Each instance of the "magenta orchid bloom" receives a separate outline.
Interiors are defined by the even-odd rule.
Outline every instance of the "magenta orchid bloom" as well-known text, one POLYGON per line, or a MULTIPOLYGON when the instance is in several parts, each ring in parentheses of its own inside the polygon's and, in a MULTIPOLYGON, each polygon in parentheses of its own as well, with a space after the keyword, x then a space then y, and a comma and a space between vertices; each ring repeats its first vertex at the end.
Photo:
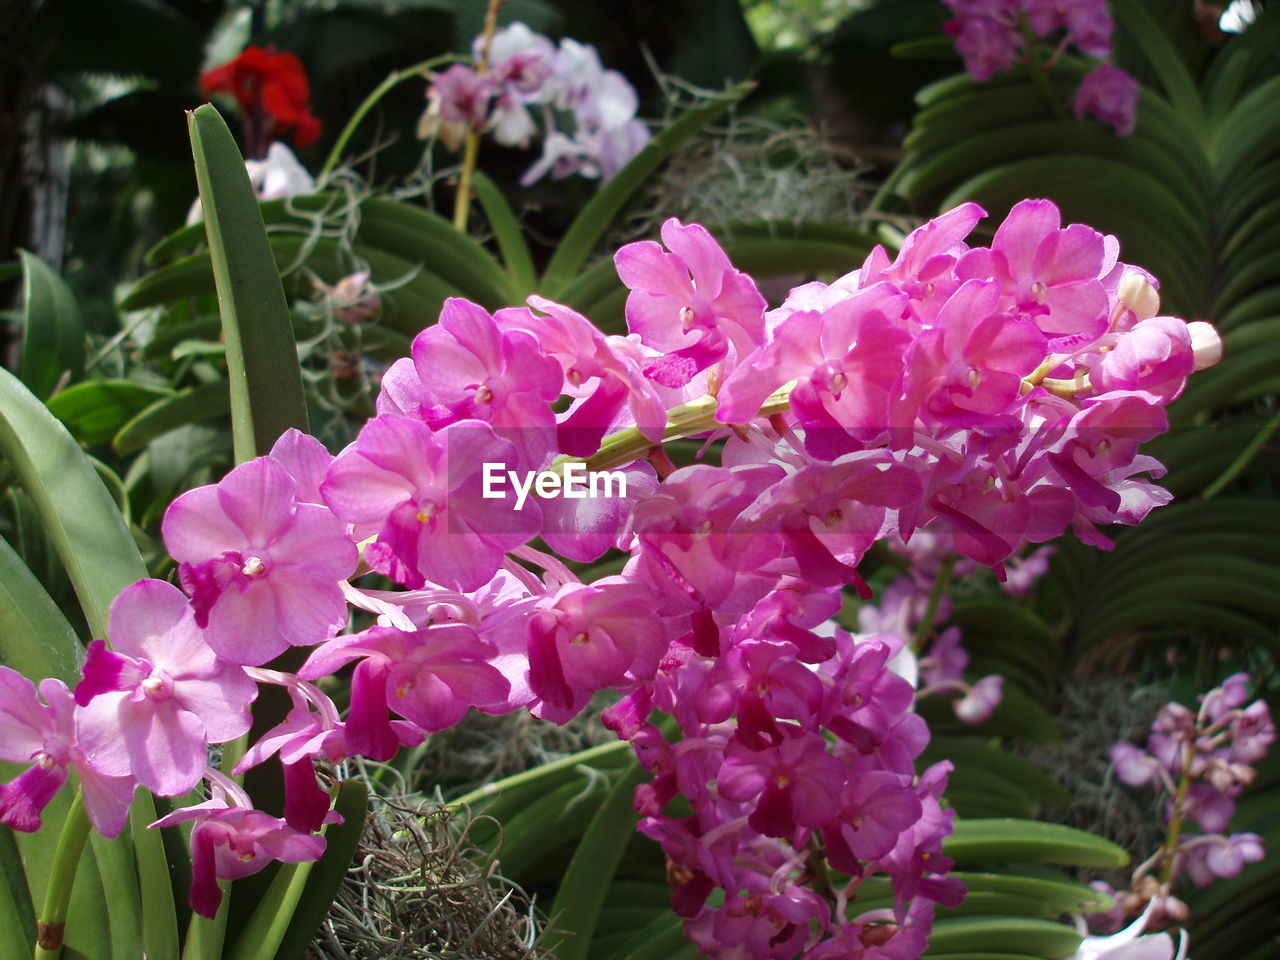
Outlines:
POLYGON ((540 599, 532 608, 528 618, 529 684, 536 697, 529 709, 537 716, 562 724, 582 710, 596 690, 629 685, 652 677, 668 644, 667 628, 654 608, 654 597, 643 585, 617 577, 606 577, 589 584, 568 584, 540 599))
MULTIPOLYGON (((462 298, 446 299, 438 324, 427 328, 415 338, 412 349, 412 364, 417 392, 403 414, 422 420, 435 431, 459 420, 478 420, 490 424, 496 433, 516 446, 520 461, 511 463, 511 468, 541 469, 555 450, 555 417, 549 405, 560 396, 564 380, 559 362, 543 354, 536 339, 524 330, 503 328, 486 310, 462 298)), ((380 406, 379 412, 400 412, 391 407, 380 406)))
POLYGON ((24 833, 40 830, 42 811, 66 782, 69 769, 74 769, 79 778, 85 810, 96 831, 110 838, 117 836, 125 824, 136 785, 132 776, 104 776, 88 763, 76 739, 75 702, 72 693, 60 679, 44 679, 39 686, 39 696, 32 682, 8 667, 0 666, 0 761, 32 764, 12 782, 0 785, 0 823, 24 833))
POLYGON ((365 558, 372 568, 415 590, 429 582, 471 591, 490 581, 506 553, 537 534, 541 515, 532 500, 517 510, 510 501, 510 485, 504 488, 507 500, 484 497, 484 463, 514 464, 517 454, 512 444, 498 438, 489 424, 474 420, 457 421, 437 433, 420 421, 388 415, 369 420, 353 445, 337 457, 320 489, 337 517, 354 524, 358 538, 378 537, 365 548, 365 558))
MULTIPOLYGON (((347 608, 339 583, 354 571, 359 556, 343 525, 325 506, 296 500, 297 484, 284 467, 268 456, 237 466, 219 484, 196 489, 179 496, 166 512, 162 526, 166 546, 178 564, 181 581, 193 600, 197 625, 204 629, 207 642, 221 658, 233 663, 256 665, 272 660, 291 645, 312 645, 336 634, 347 622, 347 608)), ((296 439, 291 445, 306 457, 315 457, 296 439)))
POLYGON ((412 632, 389 627, 374 627, 361 633, 331 641, 316 650, 298 674, 305 679, 326 676, 353 660, 361 658, 352 683, 351 710, 345 726, 347 743, 353 751, 382 761, 392 758, 401 743, 387 716, 388 707, 426 732, 444 729, 457 723, 471 706, 484 707, 504 702, 509 698, 510 684, 489 661, 497 653, 495 646, 479 638, 474 628, 462 623, 442 623, 412 632))
POLYGON ((149 825, 159 829, 195 820, 190 839, 193 879, 188 900, 192 910, 206 918, 214 918, 223 898, 217 881, 232 881, 258 873, 273 862, 295 863, 318 860, 325 852, 326 842, 323 836, 299 832, 284 821, 261 811, 230 805, 224 799, 216 798, 177 810, 149 825))
POLYGON ((136 777, 137 782, 163 796, 176 796, 193 789, 205 769, 208 743, 224 743, 248 732, 251 722, 249 704, 257 697, 257 687, 243 669, 220 660, 196 623, 195 610, 174 586, 159 580, 142 580, 125 589, 109 608, 108 633, 112 647, 97 639, 90 644, 82 680, 75 691, 78 742, 92 768, 107 777, 136 777))
POLYGON ((667 354, 649 364, 646 374, 669 388, 685 385, 698 371, 727 360, 725 373, 762 343, 765 301, 750 278, 733 267, 723 250, 706 229, 696 224, 685 225, 673 217, 662 226, 662 238, 669 252, 650 240, 627 245, 619 250, 614 260, 621 280, 631 290, 626 309, 629 330, 640 335, 642 342, 667 354))

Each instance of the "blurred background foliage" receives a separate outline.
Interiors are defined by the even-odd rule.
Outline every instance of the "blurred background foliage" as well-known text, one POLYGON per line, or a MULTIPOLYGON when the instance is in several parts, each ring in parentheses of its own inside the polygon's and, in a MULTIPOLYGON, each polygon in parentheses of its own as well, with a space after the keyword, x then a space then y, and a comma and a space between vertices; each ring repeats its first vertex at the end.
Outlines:
MULTIPOLYGON (((1037 595, 1017 604, 984 581, 955 597, 974 674, 1003 673, 1011 696, 988 725, 968 729, 925 707, 939 738, 929 757, 957 762, 953 801, 965 816, 1056 816, 1075 825, 1117 824, 1114 838, 1140 851, 1142 811, 1114 799, 1115 785, 1086 762, 1102 744, 1144 727, 1153 697, 1130 692, 1155 684, 1186 701, 1239 668, 1255 673, 1262 691, 1274 688, 1280 623, 1280 167, 1280 10, 1274 2, 1219 5, 1199 0, 1114 0, 1116 62, 1143 82, 1136 133, 1123 141, 1095 123, 1063 118, 1023 69, 974 85, 941 31, 949 11, 934 0, 508 0, 499 19, 591 43, 640 90, 643 118, 671 117, 673 100, 749 78, 756 88, 711 134, 689 139, 614 221, 614 239, 651 233, 667 215, 704 220, 725 239, 738 266, 781 274, 771 300, 808 275, 826 279, 855 266, 871 242, 896 243, 913 224, 969 198, 982 202, 996 224, 1022 196, 1049 196, 1074 220, 1118 235, 1123 258, 1161 277, 1167 312, 1217 323, 1225 336, 1225 361, 1199 376, 1170 412, 1175 429, 1151 450, 1171 467, 1166 482, 1179 499, 1104 553, 1064 540, 1037 595), (1015 745, 1059 784, 1010 762, 1003 748, 1015 745), (829 245, 820 248, 769 246, 782 237, 829 245)), ((180 490, 210 480, 229 464, 229 434, 218 414, 226 390, 209 295, 158 286, 143 254, 182 225, 195 192, 182 112, 200 103, 199 74, 255 42, 298 54, 311 77, 313 112, 326 122, 319 142, 299 157, 317 171, 345 120, 387 74, 439 54, 467 48, 483 21, 483 0, 11 0, 0 8, 0 299, 20 322, 23 247, 60 272, 68 285, 45 284, 48 298, 72 298, 90 342, 69 384, 49 382, 42 396, 101 462, 149 560, 161 562, 152 539, 164 504, 180 490), (136 423, 159 400, 171 400, 160 423, 136 423), (143 439, 120 443, 126 425, 143 439)), ((425 85, 411 81, 386 96, 349 146, 354 169, 372 189, 400 189, 448 202, 450 156, 415 139, 425 85)), ((1280 930, 1280 866, 1274 857, 1191 901, 1193 954, 1200 960, 1270 957, 1280 930)), ((538 273, 598 185, 577 179, 518 187, 532 154, 485 144, 480 165, 522 222, 538 273)), ((57 600, 70 595, 20 489, 6 487, 3 531, 57 600)), ((1236 825, 1280 844, 1280 763, 1269 763, 1236 825)), ((605 265, 565 297, 603 323, 621 318, 621 290, 605 265)), ((405 319, 339 345, 350 356, 390 360, 429 317, 405 319)), ((330 418, 343 402, 359 412, 359 390, 329 372, 330 418)), ((1067 57, 1048 77, 1064 98, 1086 66, 1067 57)), ((5 366, 17 368, 21 324, 8 325, 5 366)), ((331 283, 342 273, 304 251, 311 270, 331 283)), ((300 302, 315 292, 305 282, 290 288, 300 302)), ((562 836, 561 859, 570 857, 575 836, 562 836)), ((305 310, 295 310, 299 331, 311 331, 305 310)))

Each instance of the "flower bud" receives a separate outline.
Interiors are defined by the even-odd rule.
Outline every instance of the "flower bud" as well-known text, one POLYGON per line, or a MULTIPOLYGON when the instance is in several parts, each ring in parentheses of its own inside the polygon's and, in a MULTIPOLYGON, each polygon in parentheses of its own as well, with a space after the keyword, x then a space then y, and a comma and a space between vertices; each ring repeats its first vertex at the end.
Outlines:
POLYGON ((1124 274, 1119 285, 1118 300, 1134 313, 1139 320, 1148 319, 1157 315, 1159 311, 1160 299, 1158 291, 1142 272, 1131 271, 1124 274))
POLYGON ((1187 326, 1192 339, 1194 361, 1194 370, 1199 371, 1215 365, 1220 361, 1223 348, 1221 339, 1215 328, 1209 323, 1202 321, 1192 321, 1187 326))

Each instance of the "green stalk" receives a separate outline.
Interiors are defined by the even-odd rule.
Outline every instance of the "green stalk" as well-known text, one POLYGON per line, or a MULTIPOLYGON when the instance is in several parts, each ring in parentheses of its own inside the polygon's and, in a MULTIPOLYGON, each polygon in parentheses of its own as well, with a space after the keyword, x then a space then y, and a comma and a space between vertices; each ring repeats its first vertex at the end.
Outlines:
POLYGON ((1038 55, 1037 38, 1031 30, 1026 16, 1023 13, 1020 17, 1020 28, 1027 53, 1029 71, 1032 80, 1045 96, 1053 110, 1054 114, 1060 119, 1066 119, 1066 113, 1050 87, 1047 75, 1038 55))
POLYGON ((37 925, 37 939, 34 952, 34 960, 55 960, 61 955, 67 912, 76 873, 90 829, 90 824, 83 806, 81 792, 77 791, 67 814, 56 849, 45 895, 37 925))
MULTIPOLYGON (((466 233, 470 204, 471 185, 477 160, 480 140, 480 131, 472 127, 466 135, 462 168, 460 173, 454 208, 453 224, 458 231, 466 233)), ((477 73, 481 78, 488 73, 490 49, 496 27, 497 13, 505 0, 489 0, 482 35, 482 45, 477 64, 477 73)))
MULTIPOLYGON (((636 428, 628 428, 605 438, 596 454, 582 461, 590 472, 604 471, 631 463, 646 456, 655 443, 636 428)), ((670 410, 662 439, 664 443, 674 440, 732 426, 716 421, 717 399, 709 395, 670 410)), ((788 411, 790 393, 794 385, 794 380, 767 397, 756 418, 765 418, 788 411)), ((564 458, 552 467, 561 466, 578 458, 564 458)))
POLYGON ((917 654, 921 652, 924 642, 932 631, 938 608, 942 598, 950 583, 952 571, 957 558, 951 554, 943 562, 931 590, 923 618, 917 626, 912 639, 912 648, 917 654))
POLYGON ((1191 778, 1189 772, 1195 758, 1195 743, 1192 741, 1187 744, 1182 775, 1176 793, 1174 803, 1174 812, 1170 822, 1164 845, 1166 856, 1162 865, 1159 880, 1161 888, 1170 882, 1175 864, 1180 835, 1185 813, 1186 799, 1191 778))
POLYGON ((480 131, 473 129, 467 132, 464 148, 464 157, 455 198, 453 225, 460 232, 466 232, 470 206, 471 185, 477 160, 480 138, 480 131))
POLYGON ((416 77, 423 77, 437 66, 465 59, 453 54, 446 54, 431 58, 400 71, 394 72, 384 79, 362 103, 353 114, 339 135, 316 179, 322 183, 337 165, 347 144, 362 121, 373 108, 388 92, 401 83, 416 77))

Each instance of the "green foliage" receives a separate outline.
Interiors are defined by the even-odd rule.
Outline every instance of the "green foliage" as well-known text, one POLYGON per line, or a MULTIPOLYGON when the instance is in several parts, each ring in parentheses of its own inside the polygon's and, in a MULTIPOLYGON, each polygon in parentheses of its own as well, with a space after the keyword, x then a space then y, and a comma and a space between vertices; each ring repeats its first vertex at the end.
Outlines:
POLYGON ((307 414, 288 309, 272 257, 255 195, 232 135, 216 109, 207 104, 190 114, 188 124, 193 147, 197 180, 204 207, 207 236, 228 358, 228 376, 235 455, 240 463, 268 453, 275 440, 289 428, 307 429, 307 414))
POLYGON ((24 281, 24 323, 22 364, 20 374, 23 383, 41 399, 47 398, 62 384, 80 377, 85 359, 85 333, 76 298, 65 282, 50 266, 26 251, 20 251, 24 281))

